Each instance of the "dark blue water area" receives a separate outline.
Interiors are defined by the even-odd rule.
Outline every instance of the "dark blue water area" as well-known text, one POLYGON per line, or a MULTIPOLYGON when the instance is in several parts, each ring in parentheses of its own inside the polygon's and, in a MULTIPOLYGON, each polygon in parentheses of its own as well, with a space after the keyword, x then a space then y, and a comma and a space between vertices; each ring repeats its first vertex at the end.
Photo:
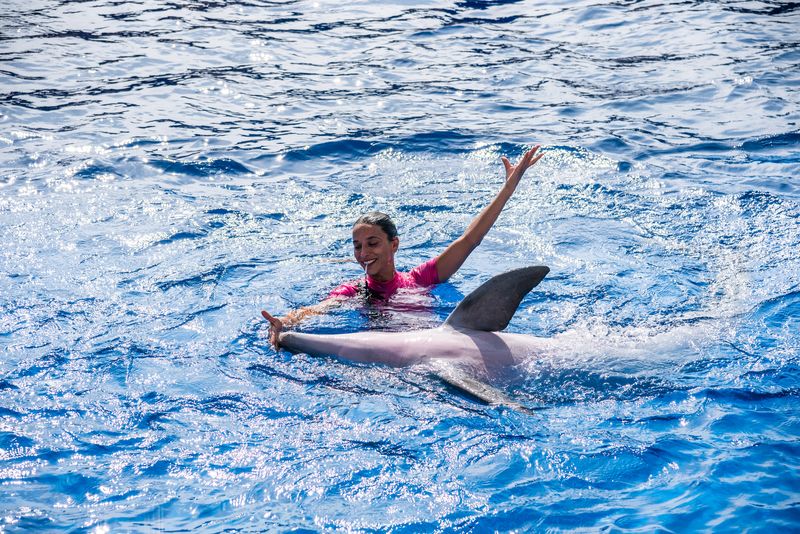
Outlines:
POLYGON ((0 532, 324 532, 586 532, 791 532, 800 529, 800 79, 800 5, 792 2, 580 2, 470 1, 452 2, 94 2, 4 2, 0 19, 0 532), (524 299, 507 331, 540 337, 543 349, 486 382, 524 408, 488 405, 441 381, 424 366, 397 368, 273 350, 260 309, 280 315, 318 302, 341 282, 364 276, 353 259, 350 226, 364 212, 377 209, 394 216, 401 236, 396 265, 405 271, 438 254, 461 233, 503 185, 502 155, 516 160, 533 144, 542 144, 543 158, 529 170, 493 228, 455 276, 426 294, 402 294, 384 303, 351 302, 301 323, 303 332, 409 331, 438 326, 464 297, 493 275, 528 265, 549 265, 549 276, 524 299))

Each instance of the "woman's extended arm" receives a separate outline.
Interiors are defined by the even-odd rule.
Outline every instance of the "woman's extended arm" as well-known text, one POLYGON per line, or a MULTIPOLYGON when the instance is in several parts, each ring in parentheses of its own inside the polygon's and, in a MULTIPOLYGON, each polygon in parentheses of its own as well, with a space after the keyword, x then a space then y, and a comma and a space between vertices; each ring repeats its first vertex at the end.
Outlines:
POLYGON ((526 170, 537 162, 544 154, 536 154, 541 146, 537 145, 525 153, 521 159, 516 165, 512 165, 506 157, 501 158, 506 171, 506 181, 503 187, 493 200, 472 222, 463 234, 446 248, 444 252, 438 257, 436 264, 439 281, 443 282, 450 278, 461 266, 469 255, 479 244, 494 224, 509 198, 511 197, 526 170))
POLYGON ((341 299, 337 298, 328 298, 318 304, 297 309, 289 312, 282 318, 278 318, 273 316, 263 309, 261 312, 262 316, 270 323, 269 340, 277 350, 279 347, 280 334, 284 328, 290 327, 311 316, 324 314, 330 309, 340 304, 341 299))

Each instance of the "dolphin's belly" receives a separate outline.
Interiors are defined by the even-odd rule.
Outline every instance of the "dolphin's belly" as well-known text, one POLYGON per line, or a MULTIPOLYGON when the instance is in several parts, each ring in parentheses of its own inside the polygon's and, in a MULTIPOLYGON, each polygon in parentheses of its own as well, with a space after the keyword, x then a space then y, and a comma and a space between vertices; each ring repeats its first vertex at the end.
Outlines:
POLYGON ((425 359, 436 360, 447 360, 462 366, 468 366, 478 373, 490 376, 496 375, 537 353, 538 343, 536 338, 524 335, 442 328, 435 331, 424 348, 425 359))
POLYGON ((415 351, 423 360, 438 359, 467 359, 474 358, 477 354, 476 345, 470 337, 462 334, 435 329, 427 332, 425 336, 410 342, 409 349, 415 351))
POLYGON ((442 360, 469 366, 479 373, 491 375, 516 364, 536 353, 541 339, 526 335, 453 329, 449 327, 409 332, 362 332, 349 334, 319 335, 289 332, 283 335, 282 344, 292 350, 317 355, 329 354, 360 362, 379 362, 398 367, 411 365, 427 361, 442 360))

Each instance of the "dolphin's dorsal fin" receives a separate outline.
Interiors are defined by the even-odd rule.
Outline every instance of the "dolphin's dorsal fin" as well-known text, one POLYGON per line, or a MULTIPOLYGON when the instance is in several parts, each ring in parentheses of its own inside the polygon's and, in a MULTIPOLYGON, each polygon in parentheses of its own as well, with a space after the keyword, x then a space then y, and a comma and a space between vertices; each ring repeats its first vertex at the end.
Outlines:
POLYGON ((533 266, 510 271, 492 278, 480 286, 460 302, 444 323, 454 328, 462 328, 483 331, 500 331, 507 327, 522 300, 549 272, 549 268, 545 266, 533 266))

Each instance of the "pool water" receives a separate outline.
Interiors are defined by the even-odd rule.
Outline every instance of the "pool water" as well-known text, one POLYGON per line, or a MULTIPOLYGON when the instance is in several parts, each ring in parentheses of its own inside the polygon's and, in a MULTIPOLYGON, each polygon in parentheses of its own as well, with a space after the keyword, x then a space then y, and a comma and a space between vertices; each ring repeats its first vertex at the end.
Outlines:
POLYGON ((800 529, 800 8, 790 2, 353 2, 72 1, 11 0, 0 12, 0 532, 278 531, 449 532, 459 531, 774 532, 800 529), (320 301, 336 284, 362 275, 351 254, 350 225, 361 213, 378 208, 397 219, 401 241, 397 267, 408 269, 440 253, 491 199, 503 182, 502 154, 514 160, 538 142, 546 155, 527 174, 496 225, 455 277, 428 294, 373 307, 354 302, 302 324, 303 332, 334 333, 376 329, 403 331, 438 325, 464 296, 495 274, 526 265, 548 265, 552 272, 523 302, 508 330, 549 338, 552 348, 527 360, 494 385, 532 413, 480 404, 424 372, 277 352, 270 347, 260 309, 279 314, 320 301))

